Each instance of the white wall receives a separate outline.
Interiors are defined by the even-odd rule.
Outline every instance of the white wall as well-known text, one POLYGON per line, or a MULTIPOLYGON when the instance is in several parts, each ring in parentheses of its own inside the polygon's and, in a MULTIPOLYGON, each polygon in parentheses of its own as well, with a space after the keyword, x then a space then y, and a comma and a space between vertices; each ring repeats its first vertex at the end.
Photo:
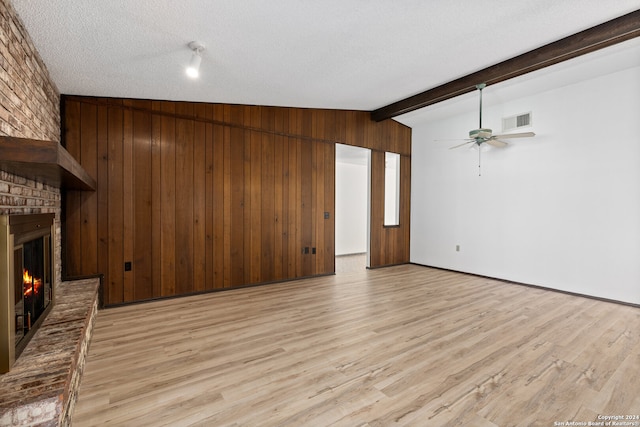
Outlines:
POLYGON ((367 252, 367 197, 368 185, 367 181, 368 173, 367 165, 349 163, 336 161, 336 187, 335 192, 336 214, 336 226, 335 247, 336 255, 363 253, 367 252))
MULTIPOLYGON (((499 133, 502 117, 533 111, 533 129, 538 136, 528 139, 512 140, 508 148, 482 152, 482 176, 478 177, 478 153, 464 148, 448 150, 455 142, 433 142, 437 139, 461 137, 477 126, 477 111, 413 126, 411 262, 467 272, 633 303, 640 303, 640 66, 631 68, 517 99, 511 99, 484 109, 484 125, 499 133)), ((485 91, 485 101, 491 97, 489 86, 485 91)))

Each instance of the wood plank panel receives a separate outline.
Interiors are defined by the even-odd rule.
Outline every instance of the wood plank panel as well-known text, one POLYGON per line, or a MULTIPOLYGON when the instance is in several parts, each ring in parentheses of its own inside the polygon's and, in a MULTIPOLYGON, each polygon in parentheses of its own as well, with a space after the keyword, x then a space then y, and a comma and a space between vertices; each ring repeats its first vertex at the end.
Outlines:
POLYGON ((287 213, 287 250, 288 254, 287 263, 287 278, 298 277, 298 261, 301 255, 300 250, 299 223, 300 219, 299 210, 299 198, 298 187, 299 180, 298 169, 299 141, 293 138, 287 138, 288 151, 287 176, 288 180, 287 185, 287 203, 286 207, 287 213))
MULTIPOLYGON (((260 211, 255 213, 260 216, 261 227, 259 234, 261 242, 260 247, 257 251, 260 255, 260 259, 259 263, 256 267, 261 273, 261 278, 258 282, 271 281, 275 280, 275 207, 274 203, 275 193, 275 173, 274 169, 275 165, 273 135, 267 134, 263 134, 261 140, 261 160, 258 162, 262 165, 260 178, 261 188, 260 194, 261 198, 260 211)), ((274 121, 269 116, 269 111, 266 111, 266 118, 263 112, 263 122, 268 126, 274 127, 269 123, 274 121)))
MULTIPOLYGON (((135 186, 133 170, 133 111, 129 108, 123 108, 123 178, 123 183, 122 187, 123 195, 123 228, 122 232, 123 246, 123 302, 131 302, 135 300, 134 277, 135 272, 134 253, 135 234, 134 211, 134 190, 135 186), (131 263, 131 269, 129 272, 124 266, 125 263, 131 263)), ((132 107, 133 100, 123 100, 123 107, 132 107)))
MULTIPOLYGON (((65 195, 64 223, 63 236, 65 240, 65 244, 62 249, 63 263, 63 269, 67 275, 79 275, 82 270, 82 259, 81 255, 82 241, 82 231, 81 227, 82 213, 81 209, 82 197, 81 193, 77 191, 68 191, 65 195)), ((76 160, 81 161, 81 152, 82 148, 81 133, 81 110, 82 104, 79 102, 68 102, 65 106, 65 138, 63 138, 64 144, 66 149, 76 160)))
POLYGON ((108 112, 107 134, 108 148, 108 180, 109 184, 108 195, 108 240, 110 260, 108 274, 106 304, 114 304, 124 302, 124 219, 124 151, 123 140, 124 112, 122 108, 109 107, 108 112))
MULTIPOLYGON (((290 206, 295 215, 292 219, 292 226, 295 231, 295 236, 293 250, 295 254, 294 263, 294 273, 292 277, 303 277, 303 265, 305 256, 304 252, 305 244, 303 233, 303 216, 306 211, 304 207, 302 184, 303 169, 302 162, 302 150, 303 142, 298 138, 290 138, 290 142, 291 152, 290 159, 292 178, 292 183, 290 201, 290 206)), ((302 110, 294 109, 290 109, 290 128, 293 135, 302 135, 302 110)))
MULTIPOLYGON (((368 121, 364 115, 358 114, 357 117, 358 122, 357 126, 362 129, 362 137, 367 147, 373 150, 380 151, 385 151, 385 141, 381 138, 377 138, 373 137, 376 133, 376 129, 373 127, 377 127, 374 123, 369 120, 368 121)), ((394 151, 390 146, 388 151, 394 151)))
MULTIPOLYGON (((97 203, 98 199, 96 192, 80 192, 81 204, 80 232, 81 240, 80 247, 87 247, 92 249, 85 251, 79 251, 81 254, 81 272, 91 271, 93 275, 98 272, 97 229, 94 225, 96 220, 98 207, 97 203)), ((90 176, 95 178, 97 175, 97 106, 89 104, 81 104, 81 136, 80 158, 83 162, 83 167, 90 176)))
MULTIPOLYGON (((193 220, 194 224, 193 235, 193 278, 194 284, 193 291, 202 291, 206 289, 206 223, 207 211, 206 207, 207 191, 206 160, 207 162, 206 137, 206 123, 202 121, 195 121, 194 125, 193 146, 193 220)), ((195 104, 194 115, 197 118, 206 118, 209 116, 206 104, 195 104)))
MULTIPOLYGON (((151 121, 151 213, 150 217, 151 227, 151 259, 152 263, 151 278, 152 297, 160 297, 162 294, 162 263, 158 261, 162 259, 162 193, 162 118, 157 114, 151 114, 151 121)), ((152 110, 161 111, 161 103, 157 101, 152 101, 152 110)))
POLYGON ((213 258, 213 289, 219 289, 224 288, 225 280, 225 261, 229 259, 227 254, 229 253, 225 244, 225 231, 227 227, 228 219, 227 214, 230 204, 224 202, 228 191, 225 187, 226 183, 226 175, 228 168, 225 160, 229 152, 225 153, 225 128, 218 125, 213 125, 213 195, 213 212, 212 216, 213 236, 213 251, 211 255, 213 258))
MULTIPOLYGON (((223 209, 223 236, 222 240, 224 249, 223 254, 223 288, 231 287, 231 255, 232 251, 231 246, 231 226, 232 222, 231 207, 232 206, 231 199, 231 127, 225 126, 223 129, 224 159, 223 172, 224 170, 223 191, 222 203, 223 209)), ((228 116, 228 108, 225 106, 225 121, 228 116)))
MULTIPOLYGON (((205 250, 204 257, 205 279, 204 288, 208 290, 214 289, 216 281, 215 274, 215 256, 214 252, 215 246, 215 224, 214 220, 215 206, 215 202, 214 147, 214 125, 209 122, 205 122, 205 129, 204 145, 205 153, 205 194, 204 207, 205 237, 205 250)), ((214 109, 212 105, 206 105, 206 118, 212 121, 214 109)))
POLYGON ((314 231, 312 256, 313 264, 313 275, 325 273, 324 268, 324 238, 325 240, 323 215, 324 209, 324 195, 325 191, 324 186, 324 175, 325 171, 324 156, 324 143, 313 142, 313 165, 312 169, 313 177, 313 206, 312 213, 314 224, 313 223, 314 231))
POLYGON ((324 222, 324 267, 322 273, 326 274, 335 272, 335 144, 328 144, 323 144, 324 152, 324 161, 325 165, 324 170, 324 209, 321 220, 324 222), (323 218, 326 211, 329 215, 328 219, 323 218))
MULTIPOLYGON (((304 249, 302 260, 302 270, 300 276, 305 277, 313 274, 313 260, 311 254, 314 238, 313 197, 313 144, 308 141, 302 141, 300 148, 300 174, 299 178, 300 184, 300 190, 301 210, 300 214, 301 220, 300 225, 301 245, 304 249)), ((302 134, 310 134, 312 127, 312 117, 309 111, 303 111, 301 121, 302 134)))
POLYGON ((336 118, 337 112, 334 110, 323 110, 324 119, 323 120, 324 124, 324 128, 323 135, 324 139, 328 141, 337 141, 339 140, 336 133, 336 118))
MULTIPOLYGON (((246 270, 249 274, 248 279, 249 283, 258 283, 262 281, 261 261, 263 248, 262 245, 262 216, 261 212, 262 206, 262 170, 263 166, 261 161, 262 151, 262 136, 259 132, 250 131, 250 149, 249 162, 245 171, 249 176, 249 185, 247 188, 250 205, 247 211, 248 215, 245 219, 247 238, 245 241, 248 246, 245 253, 248 264, 248 269, 246 270)), ((257 108, 252 111, 253 123, 260 114, 257 108)))
POLYGON ((384 223, 384 190, 385 158, 385 152, 371 151, 371 189, 372 189, 370 201, 370 266, 373 267, 384 265, 382 258, 384 252, 383 243, 383 236, 385 232, 384 223), (381 191, 373 191, 373 189, 381 189, 381 191))
MULTIPOLYGON (((98 156, 97 173, 97 195, 98 201, 97 222, 94 226, 97 228, 98 244, 98 273, 104 274, 104 282, 103 296, 105 305, 109 301, 110 287, 110 280, 109 273, 113 258, 110 252, 109 227, 109 189, 111 184, 109 178, 109 145, 108 134, 109 108, 105 106, 98 106, 97 111, 97 152, 98 156)), ((79 271, 78 275, 87 274, 85 271, 79 271)))
MULTIPOLYGON (((133 250, 133 300, 151 299, 154 295, 152 274, 153 256, 153 227, 154 223, 152 182, 153 174, 151 115, 145 112, 134 110, 133 115, 133 208, 134 233, 133 250)), ((148 101, 136 101, 135 105, 147 110, 152 104, 148 101)))
MULTIPOLYGON (((280 134, 274 135, 273 148, 274 159, 273 164, 273 199, 274 207, 273 218, 274 224, 273 247, 273 280, 281 280, 285 277, 283 273, 283 263, 285 259, 284 248, 284 225, 283 221, 284 211, 284 179, 283 179, 285 159, 284 158, 284 137, 280 134)), ((284 132, 284 109, 279 108, 274 111, 274 128, 276 132, 280 133, 284 132)))
MULTIPOLYGON (((193 186, 194 174, 194 121, 177 118, 176 123, 175 143, 176 173, 175 227, 176 231, 175 249, 176 259, 176 294, 183 294, 193 292, 194 280, 193 262, 194 254, 193 242, 194 238, 194 190, 193 186)), ((178 117, 185 116, 193 116, 193 104, 185 103, 176 103, 176 113, 178 117)))
MULTIPOLYGON (((276 241, 275 186, 275 169, 276 165, 275 152, 275 134, 264 132, 262 136, 262 157, 261 155, 263 189, 262 194, 262 230, 261 235, 263 247, 261 261, 262 281, 272 281, 276 280, 275 268, 276 262, 276 241)), ((275 116, 278 108, 274 107, 269 107, 262 110, 261 127, 271 131, 275 131, 275 116)))
POLYGON ((274 144, 274 156, 275 160, 274 167, 274 267, 274 280, 281 280, 285 278, 284 269, 284 263, 286 259, 285 224, 285 206, 284 195, 285 191, 284 178, 285 159, 284 152, 283 137, 276 137, 274 144))
POLYGON ((254 125, 259 127, 259 116, 257 113, 260 107, 252 106, 245 106, 242 110, 243 123, 248 128, 243 133, 243 141, 242 139, 244 158, 243 168, 244 178, 244 195, 243 202, 244 214, 242 227, 243 239, 244 281, 250 281, 253 274, 257 275, 258 273, 252 271, 252 258, 256 258, 259 255, 252 252, 253 243, 252 240, 252 212, 254 200, 253 201, 252 180, 252 150, 256 140, 259 136, 252 131, 254 125))
MULTIPOLYGON (((291 278, 296 277, 290 274, 290 267, 292 258, 295 259, 295 254, 291 252, 292 237, 291 236, 293 230, 290 226, 290 217, 292 214, 289 209, 291 196, 290 192, 291 188, 291 174, 290 160, 291 154, 289 150, 289 136, 283 135, 281 140, 282 146, 282 193, 282 224, 283 228, 282 243, 282 252, 283 256, 282 265, 282 278, 291 278)), ((282 108, 282 128, 284 132, 288 132, 290 125, 290 115, 288 109, 282 108)))
MULTIPOLYGON (((230 198, 228 202, 230 207, 230 215, 229 220, 230 234, 229 241, 230 261, 227 265, 230 273, 230 279, 227 287, 235 287, 247 283, 245 276, 245 264, 250 262, 245 256, 244 246, 245 242, 245 185, 251 185, 245 181, 245 159, 246 143, 245 139, 249 132, 234 127, 230 129, 230 155, 229 160, 230 198)), ((241 108, 233 107, 231 117, 232 121, 243 123, 244 113, 241 108)), ((246 212, 247 218, 250 218, 249 212, 246 212)))
POLYGON ((336 111, 335 114, 334 124, 335 128, 335 136, 334 140, 339 143, 348 144, 347 141, 348 138, 347 133, 347 112, 343 111, 336 111))
POLYGON ((161 204, 162 208, 161 215, 161 255, 160 259, 161 265, 161 296, 177 295, 176 282, 176 256, 175 252, 176 232, 175 212, 176 196, 176 147, 175 143, 176 121, 170 114, 175 114, 175 104, 171 102, 164 102, 159 106, 164 114, 161 119, 161 204))

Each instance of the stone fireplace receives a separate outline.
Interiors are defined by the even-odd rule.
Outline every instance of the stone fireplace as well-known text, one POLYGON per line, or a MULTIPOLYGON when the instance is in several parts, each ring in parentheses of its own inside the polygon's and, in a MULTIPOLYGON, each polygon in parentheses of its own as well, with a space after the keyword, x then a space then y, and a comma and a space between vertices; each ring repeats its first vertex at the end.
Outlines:
POLYGON ((0 425, 69 425, 77 388, 81 375, 97 305, 97 279, 62 282, 62 208, 63 190, 92 190, 96 184, 61 146, 60 95, 29 35, 9 0, 0 0, 0 58, 3 80, 0 89, 2 112, 0 119, 0 233, 6 235, 0 239, 0 277, 13 288, 0 286, 0 338, 0 346, 12 352, 13 363, 11 371, 0 374, 0 425), (46 217, 50 235, 46 237, 37 232, 10 239, 14 218, 25 218, 33 215, 46 217), (11 273, 12 281, 8 281, 10 265, 12 270, 24 269, 17 260, 24 264, 35 264, 28 276, 11 273), (52 261, 38 261, 40 249, 48 251, 52 261), (39 298, 32 297, 38 289, 39 298), (38 330, 33 326, 42 322, 38 330))
POLYGON ((98 306, 99 277, 62 280, 62 268, 61 205, 64 192, 81 190, 86 191, 95 188, 95 181, 82 169, 68 152, 57 142, 0 136, 0 267, 0 396, 0 425, 40 425, 63 426, 70 425, 98 306))
POLYGON ((0 244, 2 248, 0 260, 0 310, 3 314, 0 331, 0 373, 7 372, 22 352, 41 324, 52 307, 54 302, 53 257, 52 237, 55 236, 54 222, 55 214, 33 214, 29 215, 5 215, 0 217, 0 244))
POLYGON ((73 157, 57 142, 0 136, 0 146, 2 153, 0 160, 0 374, 9 372, 53 306, 57 287, 61 282, 61 252, 60 220, 62 191, 91 190, 95 188, 95 180, 84 171, 73 157))

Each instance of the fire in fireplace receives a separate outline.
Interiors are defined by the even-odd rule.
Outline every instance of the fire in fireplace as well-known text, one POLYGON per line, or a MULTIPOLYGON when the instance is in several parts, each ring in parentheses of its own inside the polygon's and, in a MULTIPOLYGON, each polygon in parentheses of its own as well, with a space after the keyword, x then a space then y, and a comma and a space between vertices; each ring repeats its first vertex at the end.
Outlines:
POLYGON ((14 287, 15 299, 15 316, 16 320, 15 333, 15 341, 18 355, 22 349, 21 342, 38 321, 52 300, 52 290, 50 262, 51 244, 49 233, 14 247, 14 275, 16 282, 14 287))
MULTIPOLYGON (((54 297, 52 274, 52 236, 53 214, 39 214, 35 215, 16 215, 3 218, 5 225, 3 233, 6 237, 2 245, 6 254, 1 257, 0 263, 6 262, 6 268, 0 266, 2 277, 0 284, 0 293, 9 299, 2 308, 9 314, 2 319, 1 347, 0 356, 0 372, 6 372, 24 349, 52 306, 54 297)), ((0 303, 6 298, 2 297, 0 303)))

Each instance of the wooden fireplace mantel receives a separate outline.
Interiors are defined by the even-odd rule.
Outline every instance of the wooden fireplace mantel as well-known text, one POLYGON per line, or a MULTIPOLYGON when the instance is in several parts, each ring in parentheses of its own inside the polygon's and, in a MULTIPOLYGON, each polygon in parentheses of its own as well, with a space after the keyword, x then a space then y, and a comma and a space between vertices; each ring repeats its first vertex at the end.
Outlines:
POLYGON ((96 182, 82 167, 65 148, 57 142, 4 136, 0 136, 0 169, 13 174, 34 180, 51 186, 73 190, 96 191, 96 182))

